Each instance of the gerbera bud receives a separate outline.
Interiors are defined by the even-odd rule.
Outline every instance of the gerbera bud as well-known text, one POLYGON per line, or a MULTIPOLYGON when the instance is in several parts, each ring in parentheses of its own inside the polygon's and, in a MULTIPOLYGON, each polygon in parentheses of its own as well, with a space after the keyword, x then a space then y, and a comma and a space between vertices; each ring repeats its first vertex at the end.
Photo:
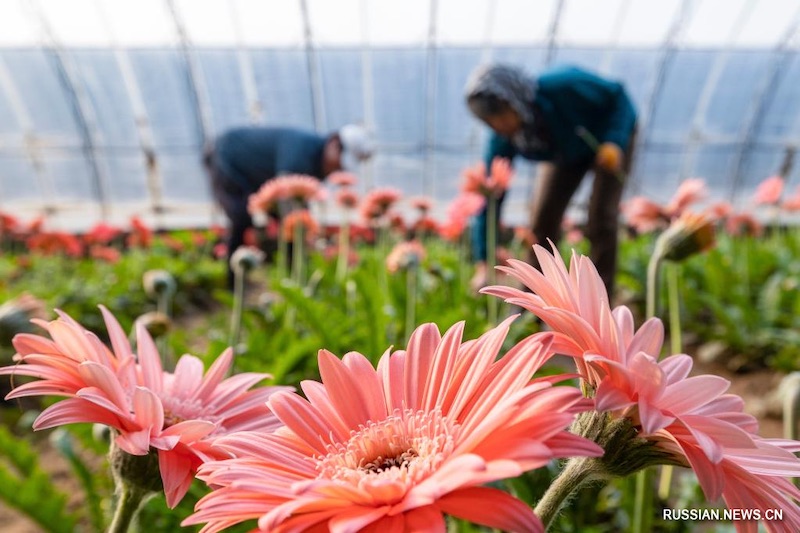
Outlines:
POLYGON ((573 432, 594 441, 604 449, 604 456, 588 460, 596 463, 595 470, 598 476, 604 478, 625 477, 635 473, 649 466, 669 464, 679 465, 672 456, 656 446, 656 442, 638 436, 641 430, 634 425, 629 418, 617 418, 606 412, 589 411, 578 416, 572 427, 573 432))
POLYGON ((109 454, 109 461, 117 484, 123 483, 147 493, 154 492, 159 492, 164 489, 159 468, 158 454, 152 450, 145 455, 132 455, 119 448, 112 439, 109 454))
POLYGON ((387 270, 391 273, 395 273, 400 270, 405 270, 418 267, 424 259, 426 255, 424 247, 417 241, 400 242, 396 245, 387 257, 386 262, 387 270))
POLYGON ((146 294, 153 298, 163 295, 173 295, 176 291, 177 287, 175 279, 168 271, 160 269, 146 271, 143 276, 143 284, 146 294))
POLYGON ((166 334, 171 329, 171 321, 169 317, 163 313, 154 311, 143 314, 136 319, 136 323, 141 323, 152 337, 157 339, 166 334))
POLYGON ((250 271, 260 265, 264 259, 264 254, 255 248, 243 246, 238 248, 232 255, 230 261, 231 268, 236 272, 243 273, 250 271))
POLYGON ((691 256, 709 249, 715 244, 714 226, 706 216, 701 214, 685 213, 660 235, 656 242, 655 249, 655 254, 664 259, 674 261, 681 261, 691 256))

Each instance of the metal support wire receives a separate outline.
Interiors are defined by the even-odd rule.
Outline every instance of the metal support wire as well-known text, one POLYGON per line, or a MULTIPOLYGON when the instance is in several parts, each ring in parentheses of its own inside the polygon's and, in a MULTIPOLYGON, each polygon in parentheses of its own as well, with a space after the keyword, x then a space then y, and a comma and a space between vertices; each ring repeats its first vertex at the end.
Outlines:
POLYGON ((426 91, 425 110, 426 115, 424 145, 423 189, 424 193, 432 197, 435 193, 433 174, 433 162, 435 143, 437 75, 438 53, 436 42, 437 26, 438 0, 430 0, 430 15, 427 49, 426 91))
MULTIPOLYGON (((38 148, 38 142, 33 121, 10 73, 2 56, 0 56, 0 89, 5 94, 15 118, 23 130, 25 154, 34 171, 41 195, 44 199, 43 206, 43 212, 48 213, 55 211, 55 192, 53 184, 46 172, 45 167, 41 159, 38 148)), ((2 191, 0 191, 0 198, 2 198, 2 191)))
POLYGON ((99 137, 95 113, 84 87, 80 81, 71 58, 63 46, 56 37, 39 1, 34 0, 28 3, 39 23, 46 48, 50 50, 55 60, 55 66, 71 101, 79 128, 83 137, 83 150, 91 169, 93 190, 100 207, 102 220, 108 219, 110 210, 106 168, 97 157, 97 141, 99 137))
MULTIPOLYGON (((652 119, 657 109, 667 72, 672 64, 676 51, 676 43, 685 25, 692 16, 694 5, 694 0, 683 0, 669 30, 662 46, 663 52, 659 62, 653 86, 644 109, 639 115, 639 130, 641 134, 638 142, 637 151, 640 155, 651 140, 652 132, 652 119)), ((638 173, 633 171, 628 188, 632 194, 637 194, 640 183, 638 173)))
MULTIPOLYGON (((497 4, 497 0, 489 0, 487 4, 487 12, 485 20, 483 43, 481 53, 480 63, 485 64, 490 63, 494 55, 494 46, 491 38, 496 14, 497 4)), ((480 137, 480 130, 479 123, 476 121, 470 129, 468 140, 469 145, 467 150, 472 158, 479 158, 481 153, 481 147, 477 144, 480 137)))
POLYGON ((300 4, 304 31, 304 37, 311 94, 313 120, 317 131, 323 131, 328 127, 323 94, 322 94, 320 65, 318 56, 314 47, 307 0, 300 0, 300 4))
MULTIPOLYGON (((361 0, 361 17, 362 46, 361 50, 362 70, 363 120, 365 128, 372 132, 375 131, 374 95, 373 80, 372 57, 369 41, 368 43, 369 31, 369 21, 368 16, 369 0, 361 0)), ((362 165, 362 175, 363 191, 368 191, 374 186, 374 157, 362 165)))
POLYGON ((709 72, 699 97, 692 120, 689 133, 688 145, 683 155, 679 175, 681 179, 688 177, 695 165, 698 150, 705 140, 706 118, 712 97, 715 93, 731 54, 730 50, 745 24, 749 19, 755 6, 755 0, 749 0, 741 9, 726 39, 726 44, 717 54, 709 72))
POLYGON ((789 49, 793 37, 800 29, 800 9, 798 9, 791 24, 787 30, 781 37, 775 47, 771 64, 767 73, 763 78, 764 82, 759 91, 754 105, 748 107, 750 111, 746 119, 735 160, 733 176, 728 198, 732 201, 743 179, 745 154, 753 147, 757 135, 762 126, 767 109, 773 98, 776 91, 787 72, 789 64, 796 52, 789 49))

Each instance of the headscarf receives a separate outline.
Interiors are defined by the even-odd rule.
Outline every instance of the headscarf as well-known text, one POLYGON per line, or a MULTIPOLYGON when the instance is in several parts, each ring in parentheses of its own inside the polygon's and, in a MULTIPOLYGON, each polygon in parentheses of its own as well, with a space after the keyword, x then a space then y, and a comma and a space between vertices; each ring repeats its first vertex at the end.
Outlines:
POLYGON ((465 95, 473 114, 484 120, 493 113, 488 106, 489 98, 498 99, 507 103, 520 117, 522 124, 522 128, 510 141, 522 152, 537 151, 545 149, 545 142, 541 137, 541 124, 537 124, 533 104, 537 88, 536 78, 529 77, 521 70, 510 66, 498 64, 481 65, 472 72, 465 89, 465 95))

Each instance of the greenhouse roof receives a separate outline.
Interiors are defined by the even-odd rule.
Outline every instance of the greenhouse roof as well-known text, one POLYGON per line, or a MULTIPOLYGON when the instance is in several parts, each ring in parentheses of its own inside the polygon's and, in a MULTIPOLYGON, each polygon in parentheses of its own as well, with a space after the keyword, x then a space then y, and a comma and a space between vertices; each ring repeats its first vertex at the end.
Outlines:
MULTIPOLYGON (((461 169, 479 158, 486 130, 468 115, 462 95, 466 75, 479 63, 492 60, 518 64, 534 74, 549 65, 575 63, 624 82, 640 112, 638 154, 628 194, 643 194, 664 200, 685 177, 704 176, 716 197, 744 204, 758 181, 782 170, 791 184, 800 182, 800 164, 793 164, 794 151, 800 144, 800 0, 544 0, 406 0, 399 2, 356 0, 0 0, 0 210, 27 215, 48 212, 54 225, 81 227, 103 218, 120 222, 134 213, 146 214, 164 225, 207 223, 212 212, 209 190, 199 159, 203 143, 228 127, 249 123, 290 125, 327 132, 350 122, 364 122, 375 131, 379 151, 363 173, 362 186, 401 185, 409 194, 430 194, 444 203, 456 194, 461 169)), ((523 221, 532 167, 521 163, 507 214, 510 220, 523 221)))

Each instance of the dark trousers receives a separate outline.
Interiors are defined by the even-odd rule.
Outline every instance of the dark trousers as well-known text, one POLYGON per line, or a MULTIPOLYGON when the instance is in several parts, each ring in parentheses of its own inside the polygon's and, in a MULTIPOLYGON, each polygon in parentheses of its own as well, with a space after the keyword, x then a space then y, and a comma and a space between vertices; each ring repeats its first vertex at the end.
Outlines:
MULTIPOLYGON (((619 207, 625 183, 624 179, 630 171, 636 137, 635 132, 631 139, 630 144, 624 154, 623 171, 621 176, 594 167, 595 176, 588 208, 587 226, 585 234, 591 245, 590 257, 597 269, 611 298, 613 294, 617 260, 619 207)), ((556 243, 560 241, 562 220, 571 199, 588 171, 592 169, 593 161, 582 164, 570 165, 541 165, 536 188, 532 201, 531 218, 531 228, 539 244, 547 247, 547 238, 556 243)), ((540 268, 535 255, 531 250, 528 260, 534 267, 540 268)))
POLYGON ((247 208, 248 200, 250 193, 242 188, 239 184, 219 170, 214 160, 213 147, 207 147, 204 153, 204 164, 211 180, 213 194, 216 201, 220 206, 228 219, 229 223, 227 242, 228 278, 228 287, 233 288, 234 275, 230 263, 231 256, 244 242, 244 236, 247 229, 253 227, 253 222, 247 208))

